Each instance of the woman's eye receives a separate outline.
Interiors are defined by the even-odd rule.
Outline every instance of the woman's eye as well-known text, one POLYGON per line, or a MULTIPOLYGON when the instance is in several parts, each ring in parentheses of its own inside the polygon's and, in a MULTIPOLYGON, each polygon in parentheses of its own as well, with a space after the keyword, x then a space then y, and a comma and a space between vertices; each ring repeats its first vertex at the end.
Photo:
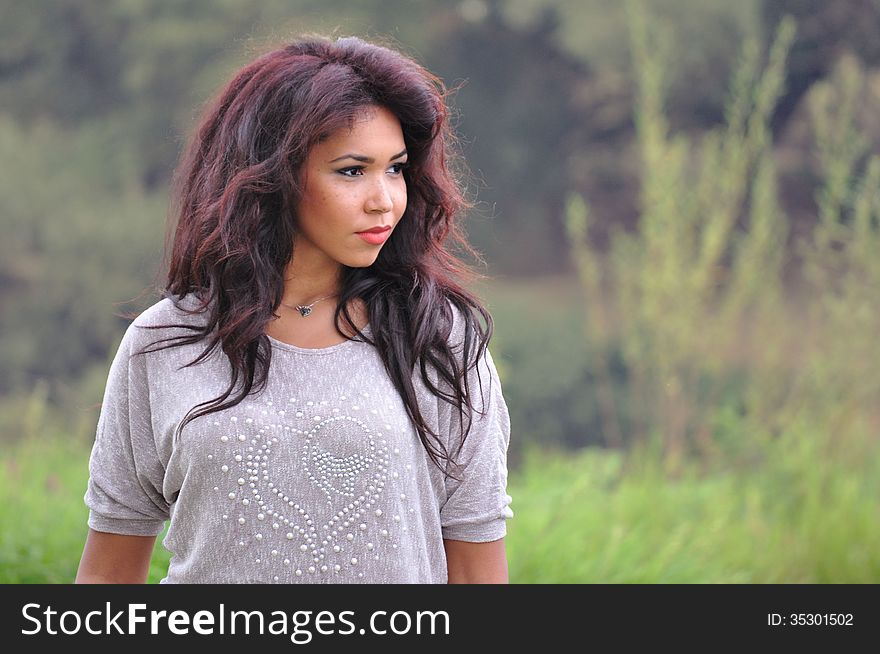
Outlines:
MULTIPOLYGON (((354 166, 338 170, 338 172, 344 176, 349 177, 354 177, 359 175, 363 170, 364 166, 354 166)), ((403 162, 394 164, 391 167, 395 176, 400 175, 404 169, 408 166, 408 162, 403 162)))

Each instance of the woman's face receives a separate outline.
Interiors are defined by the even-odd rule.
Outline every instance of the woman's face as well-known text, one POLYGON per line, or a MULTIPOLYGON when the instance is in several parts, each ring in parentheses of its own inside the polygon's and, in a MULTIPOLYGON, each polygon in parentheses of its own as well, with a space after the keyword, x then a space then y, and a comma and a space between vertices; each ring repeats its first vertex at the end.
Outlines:
POLYGON ((374 263, 384 243, 370 243, 356 233, 378 227, 389 227, 393 230, 403 215, 407 201, 407 190, 402 170, 407 158, 402 129, 396 116, 385 107, 371 107, 358 117, 351 129, 343 128, 332 134, 325 140, 312 147, 304 164, 304 191, 297 208, 299 232, 296 237, 294 258, 317 269, 338 264, 354 267, 367 267, 374 263))

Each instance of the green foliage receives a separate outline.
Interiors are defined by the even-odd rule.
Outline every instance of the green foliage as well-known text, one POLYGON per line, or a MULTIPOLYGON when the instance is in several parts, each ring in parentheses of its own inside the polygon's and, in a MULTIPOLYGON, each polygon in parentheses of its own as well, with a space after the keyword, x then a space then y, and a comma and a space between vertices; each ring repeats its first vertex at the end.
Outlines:
MULTIPOLYGON (((19 153, 17 164, 0 177, 0 192, 5 208, 0 214, 0 228, 10 236, 0 246, 0 275, 2 295, 0 366, 5 372, 0 382, 0 394, 28 390, 39 379, 49 380, 56 386, 72 380, 97 361, 105 359, 113 341, 119 339, 126 322, 112 314, 133 308, 113 304, 136 296, 143 290, 161 256, 166 196, 144 192, 130 176, 124 154, 117 159, 107 143, 107 132, 90 126, 68 132, 51 123, 36 123, 26 129, 0 114, 0 140, 8 151, 19 153)), ((52 388, 52 395, 56 400, 60 389, 52 388)))
MULTIPOLYGON (((511 581, 517 583, 876 583, 880 577, 880 534, 876 499, 880 477, 877 457, 864 461, 857 469, 824 459, 812 448, 823 439, 810 425, 793 425, 785 437, 767 449, 768 460, 761 466, 704 476, 696 465, 686 465, 677 480, 670 480, 649 446, 631 456, 589 448, 576 455, 530 450, 524 468, 512 480, 514 519, 510 522, 507 539, 511 581)), ((730 426, 740 434, 749 427, 745 421, 730 426)))
POLYGON ((83 493, 83 444, 72 440, 55 439, 51 444, 35 439, 28 439, 9 449, 4 448, 0 484, 0 493, 5 507, 0 513, 0 574, 4 583, 69 583, 73 581, 87 530, 80 505, 83 493))
MULTIPOLYGON (((585 446, 606 444, 601 433, 600 405, 592 395, 585 396, 584 389, 592 389, 597 382, 597 373, 591 366, 594 354, 588 348, 581 325, 578 288, 570 277, 529 282, 493 282, 483 291, 495 322, 495 334, 490 346, 499 371, 513 427, 510 449, 510 464, 517 467, 529 442, 539 441, 546 446, 573 449, 585 446)), ((617 352, 602 352, 608 356, 613 398, 623 398, 627 381, 617 352)), ((623 429, 627 429, 628 407, 619 407, 623 429)))
MULTIPOLYGON (((746 41, 726 108, 727 124, 697 140, 672 132, 663 112, 668 34, 647 29, 652 20, 641 2, 630 2, 629 12, 639 88, 636 121, 642 160, 641 220, 636 231, 615 233, 608 255, 590 245, 595 219, 583 196, 570 195, 567 205, 567 229, 586 304, 587 345, 594 369, 603 370, 603 352, 620 347, 629 383, 618 405, 642 408, 630 450, 622 453, 616 485, 595 469, 606 456, 586 451, 581 459, 545 465, 568 466, 570 488, 594 476, 598 487, 566 498, 569 507, 582 507, 576 518, 584 527, 576 535, 557 528, 554 520, 519 523, 529 530, 522 541, 540 548, 552 542, 555 566, 540 565, 515 572, 532 581, 577 580, 624 582, 865 582, 877 579, 877 472, 880 386, 872 363, 880 357, 876 335, 880 329, 876 299, 880 281, 880 161, 853 119, 867 80, 855 57, 843 57, 829 80, 818 85, 809 98, 821 171, 818 224, 798 245, 802 290, 789 298, 782 274, 790 223, 779 203, 769 124, 775 102, 782 94, 786 53, 794 37, 794 22, 782 19, 762 72, 757 42, 746 41)), ((560 499, 542 494, 541 472, 528 487, 526 512, 558 505, 560 499)), ((533 558, 519 551, 510 556, 529 565, 550 560, 549 551, 533 558)), ((614 432, 616 414, 603 412, 603 431, 614 432)), ((567 473, 554 468, 554 480, 567 473)))
MULTIPOLYGON (((588 244, 593 220, 584 199, 578 196, 569 196, 567 228, 587 302, 588 337, 594 344, 596 370, 608 369, 602 354, 613 331, 631 379, 632 402, 644 411, 636 439, 646 439, 649 429, 660 429, 668 462, 674 469, 687 454, 698 450, 708 458, 719 453, 710 436, 711 422, 719 398, 728 390, 738 365, 730 358, 761 329, 775 330, 776 309, 782 296, 781 273, 786 227, 776 200, 776 186, 768 124, 774 103, 781 94, 785 55, 795 32, 792 22, 783 22, 763 73, 758 70, 758 44, 752 39, 745 43, 727 104, 727 125, 709 132, 696 142, 686 135, 672 134, 664 113, 671 34, 661 29, 648 30, 652 17, 640 1, 627 4, 638 89, 635 119, 642 161, 640 223, 634 232, 615 231, 607 257, 588 244), (621 317, 611 326, 610 312, 621 317)), ((620 431, 610 402, 603 428, 613 435, 620 431)))
MULTIPOLYGON (((88 530, 87 521, 88 511, 83 502, 88 476, 88 443, 71 437, 48 436, 43 432, 38 436, 33 434, 9 448, 4 448, 0 463, 4 474, 0 478, 0 495, 5 507, 0 513, 0 583, 73 583, 88 530)), ((148 582, 156 583, 164 576, 170 556, 161 545, 161 536, 157 541, 148 582)))

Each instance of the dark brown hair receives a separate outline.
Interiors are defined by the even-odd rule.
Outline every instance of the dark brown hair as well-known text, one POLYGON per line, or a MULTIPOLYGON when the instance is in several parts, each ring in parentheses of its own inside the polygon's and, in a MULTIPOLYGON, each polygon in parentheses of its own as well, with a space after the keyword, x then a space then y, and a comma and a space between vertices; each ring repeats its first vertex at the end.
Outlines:
POLYGON ((342 285, 333 323, 340 334, 340 316, 358 337, 376 347, 432 461, 442 469, 441 458, 454 463, 439 437, 428 426, 420 411, 411 377, 418 362, 427 389, 457 407, 461 421, 459 450, 470 428, 473 409, 467 374, 483 355, 494 330, 491 315, 463 284, 479 276, 449 251, 452 242, 481 260, 456 223, 463 209, 471 207, 451 166, 460 164, 446 104, 447 90, 441 80, 400 51, 352 37, 333 39, 309 35, 258 57, 239 71, 208 104, 175 172, 171 214, 177 225, 169 228, 166 252, 168 275, 162 294, 184 312, 208 314, 204 325, 159 325, 146 328, 180 327, 198 333, 159 340, 176 343, 140 353, 207 341, 205 351, 187 366, 201 362, 219 345, 232 363, 231 384, 221 396, 192 408, 174 434, 177 439, 189 420, 233 406, 265 387, 273 351, 264 330, 283 298, 283 272, 291 259, 297 227, 295 208, 302 191, 301 170, 311 147, 370 107, 384 106, 399 119, 410 161, 404 172, 408 198, 406 211, 373 265, 361 269, 343 266, 342 285), (347 309, 352 298, 359 298, 367 305, 372 339, 355 327, 347 309), (450 344, 453 304, 464 318, 461 362, 450 344), (445 392, 431 383, 426 368, 429 363, 452 392, 445 392), (192 292, 201 301, 195 310, 182 309, 179 301, 192 292), (476 314, 487 322, 484 330, 476 314))

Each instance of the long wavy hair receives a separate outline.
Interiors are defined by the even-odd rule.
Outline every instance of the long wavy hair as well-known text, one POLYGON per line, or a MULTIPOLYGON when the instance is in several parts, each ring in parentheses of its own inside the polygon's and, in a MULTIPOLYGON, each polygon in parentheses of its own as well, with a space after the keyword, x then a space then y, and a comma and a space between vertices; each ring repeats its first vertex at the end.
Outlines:
POLYGON ((455 461, 421 414, 412 379, 417 362, 426 388, 459 410, 459 452, 470 429, 473 411, 467 373, 483 355, 494 330, 491 314, 463 285, 481 276, 449 251, 452 244, 484 261, 468 242, 456 219, 471 206, 460 181, 464 169, 446 103, 448 91, 440 79, 400 51, 353 37, 335 39, 311 34, 263 55, 246 65, 209 101, 174 173, 169 227, 165 247, 167 282, 161 293, 185 313, 207 313, 204 324, 155 325, 145 328, 183 328, 197 333, 159 340, 176 342, 137 354, 206 341, 205 352, 184 367, 198 364, 220 346, 233 367, 229 387, 216 399, 196 405, 176 428, 175 440, 190 420, 234 406, 266 385, 273 350, 265 330, 284 296, 283 272, 292 258, 297 226, 296 206, 302 193, 301 174, 309 149, 336 130, 350 125, 363 110, 382 105, 400 121, 410 163, 403 172, 408 198, 404 215, 372 265, 362 268, 343 266, 341 289, 333 320, 339 334, 341 317, 360 340, 376 347, 431 460, 446 474, 455 477, 455 461), (355 326, 346 308, 354 297, 362 300, 368 309, 372 339, 355 326), (453 318, 450 302, 464 318, 463 348, 457 355, 450 343, 453 318), (430 363, 451 393, 433 384, 426 369, 430 363), (200 301, 195 309, 184 308, 179 301, 192 292, 200 301))

